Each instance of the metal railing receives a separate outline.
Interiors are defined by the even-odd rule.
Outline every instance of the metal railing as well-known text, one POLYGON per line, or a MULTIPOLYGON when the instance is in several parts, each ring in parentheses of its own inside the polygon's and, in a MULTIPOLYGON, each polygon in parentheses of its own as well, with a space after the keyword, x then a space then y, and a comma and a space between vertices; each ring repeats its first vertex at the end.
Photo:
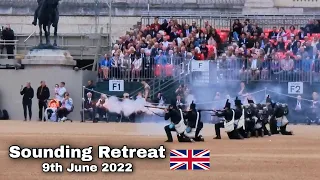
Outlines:
POLYGON ((122 63, 117 66, 110 64, 106 66, 100 66, 99 73, 100 78, 113 79, 121 79, 127 81, 140 81, 147 80, 154 82, 157 80, 170 80, 185 79, 193 84, 214 84, 219 82, 232 81, 244 81, 248 82, 261 81, 286 82, 301 82, 316 83, 320 82, 320 59, 315 59, 295 60, 291 59, 287 60, 283 59, 279 60, 267 60, 263 61, 257 60, 256 65, 252 65, 252 61, 247 59, 236 58, 221 60, 223 59, 213 60, 206 60, 200 61, 184 59, 180 57, 176 58, 171 61, 164 61, 160 62, 158 57, 154 58, 151 58, 154 63, 148 67, 143 67, 143 63, 138 69, 132 66, 124 66, 122 63))
POLYGON ((16 54, 17 54, 17 48, 18 40, 2 40, 1 38, 0 43, 0 48, 1 52, 0 56, 1 58, 14 59, 16 54), (7 53, 4 53, 5 52, 7 53))
POLYGON ((230 29, 235 19, 239 19, 241 23, 246 19, 250 19, 252 23, 257 23, 261 28, 268 29, 272 29, 272 27, 283 27, 288 28, 292 25, 296 26, 296 28, 303 27, 310 21, 308 20, 316 19, 320 19, 320 15, 318 14, 299 15, 295 14, 277 15, 254 15, 232 14, 207 14, 200 15, 170 14, 166 15, 160 14, 155 14, 143 15, 141 18, 142 25, 152 24, 155 16, 160 16, 159 19, 160 23, 162 23, 164 19, 176 19, 180 24, 184 21, 190 25, 194 20, 198 26, 203 27, 205 26, 205 22, 207 22, 215 28, 222 29, 230 29))

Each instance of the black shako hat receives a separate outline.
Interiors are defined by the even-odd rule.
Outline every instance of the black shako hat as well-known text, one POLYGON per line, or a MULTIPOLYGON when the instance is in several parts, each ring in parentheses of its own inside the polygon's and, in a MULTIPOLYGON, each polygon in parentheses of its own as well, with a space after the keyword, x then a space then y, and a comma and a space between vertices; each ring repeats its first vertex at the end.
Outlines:
POLYGON ((241 100, 240 99, 239 100, 237 96, 235 100, 236 101, 234 101, 236 106, 241 106, 242 104, 241 100))
POLYGON ((250 99, 247 100, 249 104, 254 104, 254 101, 250 99))
POLYGON ((270 96, 269 94, 266 99, 266 103, 272 103, 270 96))
POLYGON ((193 100, 192 103, 190 105, 190 109, 195 110, 196 109, 196 105, 193 100))
POLYGON ((223 108, 229 108, 230 110, 231 106, 231 103, 229 103, 229 99, 228 98, 225 104, 225 107, 223 108))
POLYGON ((177 108, 177 105, 175 100, 171 100, 171 102, 170 106, 174 107, 172 108, 177 108))

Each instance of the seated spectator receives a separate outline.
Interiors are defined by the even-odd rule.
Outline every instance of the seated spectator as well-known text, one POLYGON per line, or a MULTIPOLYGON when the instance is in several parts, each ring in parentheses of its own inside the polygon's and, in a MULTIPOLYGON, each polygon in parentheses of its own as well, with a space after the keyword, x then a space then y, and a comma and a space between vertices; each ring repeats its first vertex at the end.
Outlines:
POLYGON ((117 50, 119 51, 115 52, 111 62, 111 77, 114 78, 119 78, 121 77, 120 74, 121 60, 122 62, 121 58, 123 57, 120 57, 122 53, 121 54, 121 50, 117 50))
POLYGON ((103 121, 101 120, 108 118, 106 117, 107 115, 107 96, 105 94, 101 94, 101 97, 100 98, 95 105, 96 111, 95 110, 96 115, 95 120, 94 122, 103 121))
POLYGON ((291 25, 289 28, 289 32, 288 32, 290 39, 294 39, 296 35, 295 28, 295 26, 291 25))
POLYGON ((306 36, 307 38, 307 30, 306 32, 304 28, 300 28, 300 31, 298 32, 298 36, 300 40, 304 40, 305 38, 306 36))
POLYGON ((92 93, 90 92, 89 91, 86 95, 86 97, 82 100, 84 101, 83 104, 82 110, 80 112, 81 118, 81 122, 85 122, 85 118, 84 116, 88 115, 89 119, 93 121, 94 119, 95 104, 92 97, 92 93))
POLYGON ((282 41, 287 41, 287 34, 284 28, 285 27, 281 27, 279 30, 279 33, 277 35, 277 39, 278 41, 281 37, 282 39, 282 41))
POLYGON ((242 31, 242 27, 243 28, 241 23, 240 23, 239 19, 235 19, 232 27, 233 38, 235 41, 239 41, 239 37, 242 31))
POLYGON ((57 109, 61 106, 61 102, 57 99, 54 99, 50 100, 48 104, 48 108, 46 108, 44 114, 46 119, 49 120, 56 122, 58 120, 57 109))
POLYGON ((293 110, 291 117, 295 117, 294 118, 290 118, 294 120, 293 124, 302 123, 304 123, 305 116, 305 112, 307 108, 305 107, 307 107, 306 103, 304 103, 301 96, 299 95, 298 94, 296 103, 294 103, 293 110))
POLYGON ((279 37, 276 44, 276 50, 279 52, 285 52, 285 45, 284 41, 282 37, 279 37))
POLYGON ((270 32, 269 33, 268 38, 271 39, 276 39, 278 35, 277 31, 277 27, 273 27, 273 30, 270 32))
POLYGON ((131 71, 132 63, 131 59, 129 55, 129 52, 128 52, 124 55, 123 60, 121 64, 121 77, 123 77, 125 79, 130 79, 131 71))
POLYGON ((58 117, 59 119, 57 120, 61 121, 59 120, 63 121, 67 120, 67 116, 73 109, 73 102, 72 97, 71 99, 68 92, 66 92, 64 96, 64 98, 61 103, 61 107, 59 107, 57 111, 58 117))

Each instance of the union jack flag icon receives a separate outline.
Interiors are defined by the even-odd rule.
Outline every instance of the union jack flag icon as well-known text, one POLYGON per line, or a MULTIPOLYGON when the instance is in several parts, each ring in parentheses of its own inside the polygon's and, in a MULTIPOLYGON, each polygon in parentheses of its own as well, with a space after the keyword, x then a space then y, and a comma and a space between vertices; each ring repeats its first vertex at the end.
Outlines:
POLYGON ((170 150, 170 170, 209 170, 210 168, 210 150, 170 150))

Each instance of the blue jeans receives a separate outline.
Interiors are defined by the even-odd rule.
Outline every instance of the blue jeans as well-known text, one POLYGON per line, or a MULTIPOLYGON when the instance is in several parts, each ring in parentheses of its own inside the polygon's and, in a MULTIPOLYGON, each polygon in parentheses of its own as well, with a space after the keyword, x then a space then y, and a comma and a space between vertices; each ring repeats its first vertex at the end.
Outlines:
POLYGON ((233 32, 233 36, 234 40, 239 41, 239 36, 237 32, 233 32))

